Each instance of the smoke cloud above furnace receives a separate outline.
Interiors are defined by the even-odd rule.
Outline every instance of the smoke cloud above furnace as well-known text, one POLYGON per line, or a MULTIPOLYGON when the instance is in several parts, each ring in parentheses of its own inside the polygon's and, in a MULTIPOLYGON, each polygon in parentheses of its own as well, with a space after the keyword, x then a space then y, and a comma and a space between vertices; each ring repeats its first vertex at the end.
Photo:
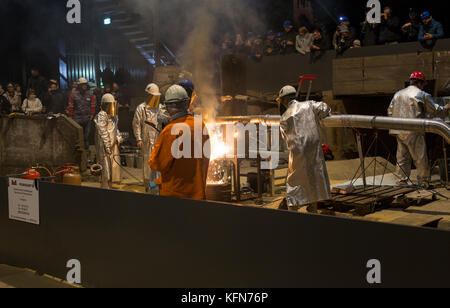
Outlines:
MULTIPOLYGON (((182 68, 192 73, 194 82, 203 107, 204 118, 215 119, 219 105, 220 86, 219 69, 220 65, 219 50, 222 41, 228 33, 234 38, 237 33, 244 35, 249 31, 262 34, 268 30, 261 16, 257 14, 254 6, 259 1, 249 0, 166 0, 159 3, 160 38, 176 51, 182 68)), ((136 0, 135 13, 147 11, 152 6, 151 1, 145 0, 136 0)))

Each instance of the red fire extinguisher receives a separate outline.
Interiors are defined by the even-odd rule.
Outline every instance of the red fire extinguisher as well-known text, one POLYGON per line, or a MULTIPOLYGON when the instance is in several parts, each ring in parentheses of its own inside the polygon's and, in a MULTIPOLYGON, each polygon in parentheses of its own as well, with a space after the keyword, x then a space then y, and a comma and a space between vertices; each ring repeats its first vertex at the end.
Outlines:
POLYGON ((23 179, 34 180, 40 178, 41 174, 34 169, 28 169, 22 174, 21 178, 23 179))

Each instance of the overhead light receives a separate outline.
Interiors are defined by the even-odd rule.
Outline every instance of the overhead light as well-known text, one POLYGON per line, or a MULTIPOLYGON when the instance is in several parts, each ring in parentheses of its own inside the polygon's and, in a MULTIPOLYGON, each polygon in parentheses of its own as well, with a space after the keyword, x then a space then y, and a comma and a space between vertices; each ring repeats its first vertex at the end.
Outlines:
POLYGON ((110 25, 111 23, 111 18, 105 18, 104 21, 104 25, 110 25))

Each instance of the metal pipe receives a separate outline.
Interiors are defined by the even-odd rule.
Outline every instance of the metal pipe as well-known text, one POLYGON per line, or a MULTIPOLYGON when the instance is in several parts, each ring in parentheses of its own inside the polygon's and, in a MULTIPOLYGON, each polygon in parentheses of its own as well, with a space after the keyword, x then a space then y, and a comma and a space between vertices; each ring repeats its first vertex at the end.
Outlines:
MULTIPOLYGON (((442 136, 446 142, 450 144, 450 126, 442 121, 423 119, 395 118, 389 117, 368 116, 354 115, 335 115, 326 118, 321 121, 322 125, 329 128, 342 128, 346 127, 351 128, 376 129, 383 130, 401 130, 436 134, 442 136)), ((260 123, 270 125, 279 125, 282 117, 273 115, 261 115, 259 116, 232 116, 218 117, 215 122, 218 124, 252 123, 260 123)))
POLYGON ((346 127, 370 129, 389 130, 398 130, 437 134, 443 137, 446 142, 450 144, 450 126, 442 121, 423 119, 392 118, 390 117, 365 116, 355 115, 340 115, 338 116, 331 116, 322 120, 322 124, 324 127, 333 128, 346 127))
POLYGON ((259 123, 269 125, 280 125, 280 123, 281 117, 276 115, 261 115, 259 116, 229 116, 217 117, 216 120, 216 124, 228 124, 245 123, 243 124, 252 123, 259 123))

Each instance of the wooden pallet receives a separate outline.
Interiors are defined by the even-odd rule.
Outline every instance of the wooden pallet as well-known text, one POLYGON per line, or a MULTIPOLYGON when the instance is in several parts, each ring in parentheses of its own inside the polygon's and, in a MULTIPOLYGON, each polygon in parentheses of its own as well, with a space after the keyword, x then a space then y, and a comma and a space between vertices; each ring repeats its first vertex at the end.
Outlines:
POLYGON ((337 194, 333 194, 333 198, 328 205, 332 206, 336 211, 343 212, 351 211, 358 215, 364 216, 386 207, 389 206, 396 197, 403 196, 415 191, 415 188, 407 188, 388 186, 369 186, 365 188, 362 186, 356 187, 352 193, 344 195, 337 194))

